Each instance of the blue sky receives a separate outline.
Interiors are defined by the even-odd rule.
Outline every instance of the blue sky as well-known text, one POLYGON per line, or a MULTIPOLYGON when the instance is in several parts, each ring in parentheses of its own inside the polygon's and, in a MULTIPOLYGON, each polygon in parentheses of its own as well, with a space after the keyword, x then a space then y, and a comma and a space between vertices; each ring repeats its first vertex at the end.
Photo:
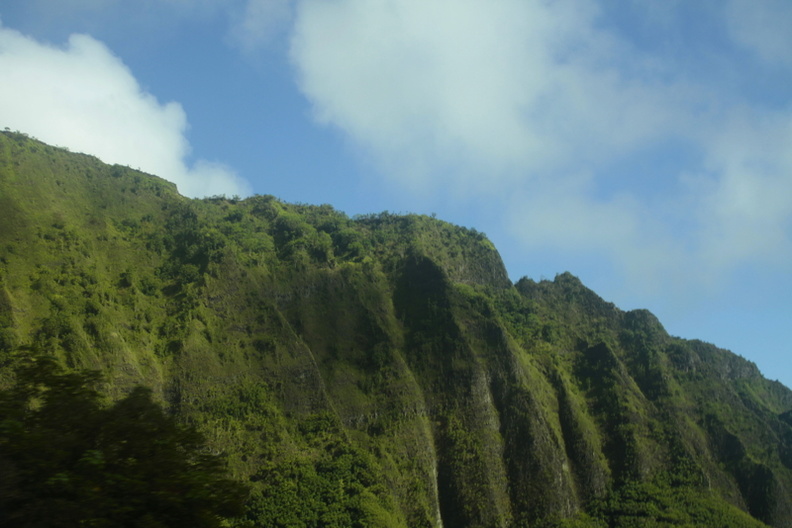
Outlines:
POLYGON ((5 0, 0 7, 0 125, 116 163, 137 167, 173 181, 188 196, 272 194, 290 202, 327 203, 351 215, 385 210, 429 214, 485 232, 499 248, 511 277, 551 278, 568 269, 606 299, 624 309, 649 308, 673 335, 710 341, 756 362, 766 376, 792 386, 792 358, 786 334, 792 326, 792 89, 792 5, 788 0, 716 0, 647 2, 632 0, 17 0, 5 0))

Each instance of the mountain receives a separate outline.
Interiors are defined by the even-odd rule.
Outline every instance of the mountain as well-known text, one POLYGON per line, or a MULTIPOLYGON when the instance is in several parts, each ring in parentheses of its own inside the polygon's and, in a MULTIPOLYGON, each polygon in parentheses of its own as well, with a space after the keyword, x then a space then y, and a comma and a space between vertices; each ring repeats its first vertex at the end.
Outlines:
POLYGON ((19 133, 4 132, 0 138, 0 384, 8 384, 13 354, 22 347, 53 355, 67 368, 101 370, 106 394, 117 400, 144 384, 175 417, 200 429, 214 451, 226 453, 230 474, 253 486, 244 526, 510 527, 541 526, 792 526, 792 390, 762 377, 754 364, 714 345, 671 337, 647 310, 624 312, 599 297, 568 272, 551 281, 509 280, 497 250, 483 234, 424 216, 381 214, 350 218, 330 207, 284 203, 273 197, 186 199, 169 183, 154 176, 46 145, 19 133))

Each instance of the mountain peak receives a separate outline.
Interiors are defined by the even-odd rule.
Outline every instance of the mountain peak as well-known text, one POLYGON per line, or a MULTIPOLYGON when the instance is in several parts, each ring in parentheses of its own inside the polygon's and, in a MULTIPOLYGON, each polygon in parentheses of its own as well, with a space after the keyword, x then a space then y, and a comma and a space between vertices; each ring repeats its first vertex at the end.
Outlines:
POLYGON ((482 527, 545 525, 620 526, 657 523, 734 527, 787 526, 792 522, 792 391, 761 376, 753 364, 713 345, 669 336, 655 317, 646 310, 620 311, 566 271, 551 281, 509 281, 497 250, 483 234, 426 216, 383 213, 351 218, 327 205, 288 204, 273 197, 186 199, 162 179, 45 145, 19 134, 0 133, 0 365, 1 384, 18 354, 30 349, 46 352, 68 367, 103 370, 110 396, 119 399, 142 383, 177 417, 202 429, 214 450, 227 453, 229 473, 252 484, 246 525, 482 527))

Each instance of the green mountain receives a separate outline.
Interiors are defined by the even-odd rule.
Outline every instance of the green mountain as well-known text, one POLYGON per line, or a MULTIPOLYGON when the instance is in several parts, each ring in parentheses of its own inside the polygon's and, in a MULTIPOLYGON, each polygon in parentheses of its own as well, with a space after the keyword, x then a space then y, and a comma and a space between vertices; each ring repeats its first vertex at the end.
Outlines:
POLYGON ((652 314, 641 310, 624 312, 597 296, 568 272, 538 283, 526 278, 511 284, 496 249, 483 234, 424 216, 381 214, 350 218, 330 207, 288 204, 270 196, 192 200, 180 196, 173 185, 153 176, 46 145, 18 133, 0 133, 0 386, 10 383, 12 362, 20 347, 53 355, 67 368, 101 370, 106 394, 118 400, 145 384, 174 417, 203 431, 213 451, 227 454, 229 473, 253 487, 242 526, 513 527, 538 526, 792 526, 792 391, 761 376, 755 365, 714 345, 670 337, 652 314))

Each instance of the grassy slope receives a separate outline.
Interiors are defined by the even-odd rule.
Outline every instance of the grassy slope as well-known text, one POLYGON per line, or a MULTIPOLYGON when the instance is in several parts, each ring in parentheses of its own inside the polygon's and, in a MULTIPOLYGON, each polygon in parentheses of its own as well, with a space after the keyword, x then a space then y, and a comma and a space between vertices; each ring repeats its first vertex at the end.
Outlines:
POLYGON ((641 526, 759 526, 747 513, 777 527, 792 523, 792 418, 792 392, 761 377, 753 364, 711 345, 671 338, 648 311, 622 312, 564 273, 551 282, 510 284, 497 252, 483 235, 423 216, 374 215, 352 220, 328 206, 289 205, 272 198, 187 200, 169 182, 45 145, 19 134, 0 134, 0 351, 4 363, 18 344, 54 353, 67 365, 104 370, 111 394, 124 394, 136 383, 148 384, 181 419, 199 424, 217 449, 227 451, 232 472, 255 483, 249 518, 260 526, 439 526, 576 525, 641 526))

